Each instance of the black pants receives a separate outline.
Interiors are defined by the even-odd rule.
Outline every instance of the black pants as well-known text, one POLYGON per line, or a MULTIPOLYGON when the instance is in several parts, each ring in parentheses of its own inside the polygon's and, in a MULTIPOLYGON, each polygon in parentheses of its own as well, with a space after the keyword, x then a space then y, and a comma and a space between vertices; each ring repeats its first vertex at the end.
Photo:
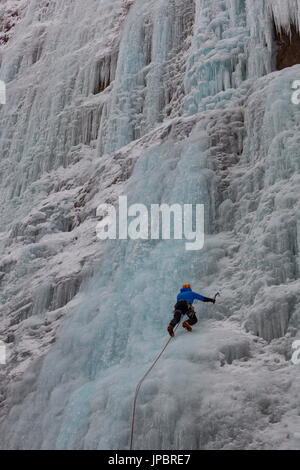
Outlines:
POLYGON ((185 311, 179 310, 175 310, 174 312, 174 316, 170 323, 170 326, 171 324, 174 328, 181 320, 182 316, 187 315, 188 317, 187 323, 188 322, 190 326, 192 326, 196 324, 198 320, 195 313, 194 309, 192 305, 190 305, 189 309, 184 312, 185 311))

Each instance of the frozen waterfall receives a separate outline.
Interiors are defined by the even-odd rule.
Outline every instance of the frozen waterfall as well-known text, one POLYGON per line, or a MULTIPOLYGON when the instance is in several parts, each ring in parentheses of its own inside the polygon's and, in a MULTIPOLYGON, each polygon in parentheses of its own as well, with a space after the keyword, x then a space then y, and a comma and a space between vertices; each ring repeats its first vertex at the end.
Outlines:
POLYGON ((178 289, 183 282, 190 282, 195 290, 209 296, 221 290, 217 305, 196 304, 199 322, 190 336, 181 328, 142 388, 137 407, 135 449, 250 449, 299 448, 299 368, 291 362, 292 343, 300 334, 299 254, 300 146, 300 106, 292 103, 293 82, 300 79, 300 64, 276 70, 277 35, 299 35, 300 1, 258 0, 94 0, 62 0, 26 0, 0 1, 0 30, 0 79, 7 84, 7 104, 0 107, 0 309, 0 338, 7 346, 7 365, 0 367, 0 442, 3 449, 127 449, 129 444, 131 411, 135 386, 164 344, 178 289), (205 204, 205 247, 197 253, 184 250, 185 240, 99 241, 96 236, 97 208, 100 203, 117 204, 119 195, 127 195, 129 204, 205 204))

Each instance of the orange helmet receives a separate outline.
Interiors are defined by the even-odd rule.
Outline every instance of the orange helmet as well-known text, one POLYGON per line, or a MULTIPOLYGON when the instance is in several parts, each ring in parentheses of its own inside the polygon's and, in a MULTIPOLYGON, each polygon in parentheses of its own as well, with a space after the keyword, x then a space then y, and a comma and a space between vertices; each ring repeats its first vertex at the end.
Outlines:
POLYGON ((184 283, 186 284, 183 284, 182 288, 187 288, 191 289, 191 287, 189 283, 184 283))

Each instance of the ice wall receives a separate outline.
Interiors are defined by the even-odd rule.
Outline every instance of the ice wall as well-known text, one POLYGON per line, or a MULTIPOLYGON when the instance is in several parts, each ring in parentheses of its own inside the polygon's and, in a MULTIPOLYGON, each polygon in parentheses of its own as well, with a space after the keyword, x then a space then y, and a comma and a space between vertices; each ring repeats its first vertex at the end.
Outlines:
POLYGON ((299 332, 299 108, 291 102, 292 82, 300 76, 300 65, 274 74, 274 24, 287 30, 298 14, 293 1, 284 10, 279 2, 225 0, 108 2, 88 0, 83 11, 81 1, 51 3, 31 0, 10 41, 3 47, 0 77, 8 82, 9 106, 0 109, 2 255, 0 269, 2 294, 1 331, 9 346, 9 360, 1 385, 0 434, 3 448, 113 449, 126 448, 129 442, 131 407, 135 386, 166 340, 166 328, 179 285, 187 281, 204 294, 211 295, 221 289, 221 302, 217 306, 201 305, 197 307, 201 320, 190 337, 181 330, 143 387, 137 409, 135 448, 184 449, 297 448, 299 374, 290 361, 292 340, 299 332), (184 251, 183 242, 97 242, 95 234, 97 204, 116 201, 119 194, 128 194, 129 202, 154 203, 204 203, 206 208, 206 242, 204 250, 196 254, 184 251))
POLYGON ((113 94, 105 121, 101 123, 100 134, 100 146, 99 151, 112 152, 143 135, 164 119, 165 115, 176 114, 181 88, 180 77, 184 71, 179 69, 185 67, 182 55, 188 47, 194 21, 195 9, 194 0, 183 2, 176 0, 166 2, 161 0, 153 2, 135 2, 130 11, 122 38, 113 94), (176 78, 178 83, 173 83, 176 78))
POLYGON ((32 198, 36 198, 33 182, 40 179, 42 175, 60 167, 66 167, 75 161, 70 149, 78 145, 88 145, 97 139, 101 115, 109 85, 114 78, 118 49, 118 38, 127 9, 126 3, 117 0, 113 3, 106 1, 91 1, 87 2, 83 10, 81 2, 48 2, 29 1, 25 18, 18 26, 18 33, 6 45, 1 68, 1 79, 7 83, 8 93, 8 105, 1 108, 1 224, 11 222, 15 215, 26 215, 32 206, 32 198), (79 16, 81 27, 75 29, 79 16), (106 92, 100 94, 104 87, 106 92))

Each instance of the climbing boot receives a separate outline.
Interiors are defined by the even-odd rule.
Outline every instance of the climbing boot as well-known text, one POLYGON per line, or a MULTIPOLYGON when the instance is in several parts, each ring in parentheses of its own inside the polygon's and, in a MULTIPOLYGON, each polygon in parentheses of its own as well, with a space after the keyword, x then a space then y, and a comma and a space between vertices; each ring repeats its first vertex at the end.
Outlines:
POLYGON ((170 324, 167 329, 168 329, 168 331, 171 337, 175 337, 174 336, 173 326, 170 324))
POLYGON ((182 325, 187 331, 192 332, 192 328, 188 322, 189 321, 184 321, 182 325))

